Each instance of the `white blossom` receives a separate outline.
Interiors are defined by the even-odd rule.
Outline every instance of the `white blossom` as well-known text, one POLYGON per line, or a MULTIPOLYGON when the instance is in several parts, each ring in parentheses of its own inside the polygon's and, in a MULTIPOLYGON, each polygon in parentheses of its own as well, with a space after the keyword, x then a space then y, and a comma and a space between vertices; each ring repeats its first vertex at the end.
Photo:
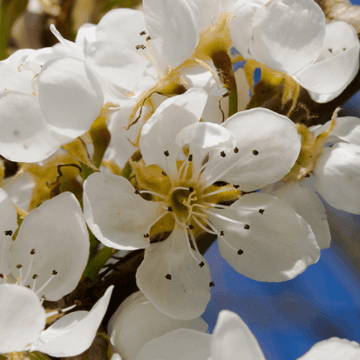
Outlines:
POLYGON ((157 192, 151 189, 137 190, 125 178, 97 173, 89 176, 84 185, 84 210, 85 218, 91 230, 104 245, 127 250, 145 247, 145 258, 137 272, 137 285, 158 310, 169 316, 185 320, 197 317, 203 312, 210 297, 209 287, 213 286, 207 263, 197 248, 193 231, 205 231, 218 236, 220 252, 236 270, 251 278, 262 281, 283 281, 295 277, 318 259, 319 250, 309 225, 284 202, 274 197, 256 193, 240 196, 239 188, 248 193, 283 177, 291 168, 299 154, 300 142, 295 126, 289 119, 265 109, 256 109, 236 114, 221 125, 199 122, 200 117, 206 103, 206 93, 197 89, 191 89, 183 95, 171 98, 163 102, 143 128, 140 140, 140 148, 146 166, 143 173, 146 178, 146 168, 156 172, 154 187, 159 187, 157 192), (170 223, 172 232, 166 240, 149 244, 151 228, 163 219, 170 223), (230 206, 219 205, 221 196, 235 202, 230 206), (157 201, 146 201, 140 194, 149 194, 157 201), (214 184, 224 182, 230 184, 222 187, 214 184))
POLYGON ((354 78, 359 67, 359 41, 355 29, 345 22, 335 21, 325 24, 325 15, 321 9, 314 0, 274 0, 270 2, 262 0, 251 0, 246 2, 238 1, 233 5, 233 11, 236 16, 231 25, 231 36, 235 47, 245 58, 254 59, 276 70, 290 75, 302 86, 307 90, 314 101, 321 103, 330 101, 339 95, 354 78))

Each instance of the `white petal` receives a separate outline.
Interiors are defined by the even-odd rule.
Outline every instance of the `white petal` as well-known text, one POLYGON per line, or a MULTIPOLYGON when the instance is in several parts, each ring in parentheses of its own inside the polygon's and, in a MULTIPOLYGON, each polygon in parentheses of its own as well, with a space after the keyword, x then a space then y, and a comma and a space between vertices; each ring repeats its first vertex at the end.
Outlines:
POLYGON ((138 287, 160 312, 175 319, 186 320, 197 318, 203 313, 210 299, 210 286, 211 278, 209 268, 205 259, 201 256, 192 251, 197 260, 192 257, 186 243, 188 240, 184 232, 185 230, 176 223, 175 227, 169 238, 162 242, 151 244, 149 248, 145 250, 145 257, 136 274, 137 282, 138 287), (171 275, 171 279, 165 278, 169 274, 171 275), (198 265, 203 262, 203 267, 198 265))
POLYGON ((359 344, 354 341, 350 341, 346 339, 340 339, 336 337, 321 341, 316 344, 304 355, 297 360, 344 360, 342 359, 351 360, 356 360, 360 358, 360 348, 359 344))
POLYGON ((112 82, 118 86, 133 92, 138 93, 150 88, 155 85, 158 77, 156 70, 145 58, 131 49, 129 49, 115 42, 105 41, 97 41, 90 44, 86 51, 86 59, 91 62, 95 71, 106 80, 112 82))
POLYGON ((135 190, 128 180, 120 176, 110 175, 103 175, 99 173, 94 173, 87 178, 84 185, 84 216, 89 227, 96 237, 106 246, 121 250, 131 250, 139 248, 145 248, 149 246, 149 240, 143 236, 148 234, 153 223, 165 210, 162 209, 163 203, 143 200, 140 195, 135 194, 135 190))
POLYGON ((175 330, 163 336, 154 339, 148 342, 141 350, 135 360, 208 360, 210 353, 210 344, 212 336, 208 334, 206 334, 190 329, 178 329, 180 330, 175 330))
POLYGON ((33 286, 33 275, 37 273, 35 291, 39 290, 46 281, 52 277, 52 271, 56 270, 57 274, 45 288, 37 294, 40 298, 43 294, 47 300, 55 301, 74 290, 80 279, 87 262, 89 254, 89 236, 79 203, 73 194, 65 192, 46 202, 29 213, 21 225, 18 235, 11 251, 11 271, 16 276, 20 276, 20 271, 16 266, 20 263, 23 277, 21 284, 33 286), (35 253, 31 255, 31 250, 35 248, 35 253), (25 277, 31 265, 30 273, 25 277))
POLYGON ((198 9, 199 15, 199 24, 200 32, 202 32, 206 30, 209 26, 211 26, 213 21, 217 18, 220 13, 220 3, 222 3, 218 0, 209 1, 207 0, 193 0, 192 2, 195 4, 198 9))
POLYGON ((189 146, 189 153, 193 155, 193 165, 197 165, 200 168, 207 154, 215 152, 217 154, 224 150, 229 150, 235 146, 236 139, 232 133, 224 127, 217 124, 202 122, 197 122, 181 130, 176 138, 176 142, 180 147, 189 146))
POLYGON ((211 352, 212 360, 225 360, 229 359, 236 360, 266 360, 255 337, 248 327, 238 315, 228 310, 224 310, 219 313, 218 319, 213 334, 211 345, 211 352))
POLYGON ((318 196, 309 188, 300 186, 298 182, 293 184, 289 184, 270 194, 273 195, 283 200, 293 208, 311 227, 315 235, 316 241, 321 250, 330 247, 331 236, 329 226, 326 215, 324 206, 318 196))
POLYGON ((24 94, 9 92, 0 98, 0 105, 1 109, 0 118, 0 125, 2 130, 0 133, 0 153, 6 158, 13 161, 28 162, 37 162, 46 159, 60 147, 60 143, 54 138, 40 108, 38 98, 24 94))
POLYGON ((110 286, 105 293, 94 305, 90 312, 86 311, 75 311, 65 316, 57 321, 47 329, 41 333, 39 340, 32 348, 32 350, 38 350, 51 356, 62 357, 74 356, 82 353, 90 347, 95 337, 100 324, 104 316, 108 306, 113 288, 113 286, 110 286))
POLYGON ((0 189, 0 248, 0 273, 7 276, 10 272, 9 263, 10 265, 10 249, 13 243, 12 236, 18 227, 17 222, 17 214, 14 205, 7 194, 4 190, 0 189))
POLYGON ((321 54, 315 63, 311 64, 294 75, 295 80, 302 86, 308 90, 317 93, 337 93, 339 89, 342 89, 352 81, 358 71, 359 65, 359 41, 356 32, 352 26, 344 22, 332 22, 326 26, 326 35, 321 54))
POLYGON ((219 232, 223 231, 225 235, 218 238, 219 248, 221 254, 235 270, 244 275, 258 281, 273 281, 277 282, 289 280, 300 274, 310 265, 318 261, 320 252, 315 240, 315 237, 309 225, 288 205, 283 201, 273 196, 258 193, 245 195, 227 209, 215 211, 218 214, 239 222, 226 221, 210 215, 210 219, 219 232), (250 229, 245 229, 245 225, 249 225, 250 229), (260 209, 266 210, 261 215, 260 209), (244 252, 238 255, 240 249, 244 252))
POLYGON ((201 177, 209 182, 213 179, 221 180, 234 184, 240 185, 240 189, 244 191, 252 191, 279 180, 290 171, 298 156, 300 150, 301 144, 295 125, 286 117, 266 109, 258 108, 237 113, 225 121, 223 126, 231 132, 235 136, 236 140, 235 146, 239 149, 237 153, 233 152, 229 153, 226 157, 221 159, 221 163, 214 169, 213 166, 208 166, 201 177), (278 157, 281 153, 281 159, 278 157))
POLYGON ((200 89, 192 88, 182 95, 177 96, 170 98, 162 103, 142 129, 140 141, 140 149, 146 165, 157 164, 170 176, 172 172, 176 172, 176 160, 179 150, 175 140, 178 133, 184 128, 189 125, 199 121, 207 101, 207 93, 200 89), (168 158, 164 154, 165 150, 169 152, 168 158))
POLYGON ((149 31, 151 36, 151 40, 154 44, 156 48, 170 66, 175 68, 181 64, 192 55, 199 39, 199 32, 198 15, 192 4, 185 0, 178 0, 169 2, 165 0, 144 0, 143 4, 146 27, 149 31))
POLYGON ((69 141, 81 135, 88 130, 93 122, 98 116, 103 105, 103 95, 100 83, 96 76, 84 61, 73 58, 62 58, 49 61, 44 65, 39 75, 39 99, 41 108, 48 123, 52 131, 69 141))
POLYGON ((360 165, 359 161, 360 157, 360 146, 344 143, 336 143, 333 147, 324 149, 323 153, 317 163, 315 173, 315 185, 316 189, 324 199, 328 203, 337 209, 356 214, 360 214, 360 165))
POLYGON ((1 302, 0 313, 1 322, 0 331, 0 353, 4 354, 15 351, 22 351, 30 344, 36 340, 45 326, 45 312, 34 292, 24 287, 16 285, 5 284, 0 286, 0 304, 1 302))
MULTIPOLYGON (((357 117, 348 117, 340 117, 336 119, 336 125, 332 131, 330 136, 329 143, 333 143, 336 142, 331 140, 339 139, 346 142, 360 146, 360 119, 357 117), (335 139, 332 138, 335 137, 335 139)), ((330 121, 323 125, 318 131, 320 133, 324 131, 329 127, 330 121)))
POLYGON ((325 34, 325 17, 320 7, 312 0, 273 0, 266 5, 258 9, 253 19, 253 26, 249 50, 252 57, 258 61, 271 67, 272 69, 290 74, 294 73, 316 60, 321 50, 325 34))
POLYGON ((207 331, 207 324, 200 318, 192 320, 186 321, 172 319, 156 310, 152 303, 140 292, 133 294, 122 303, 114 315, 118 315, 111 334, 111 342, 124 359, 131 360, 135 360, 136 356, 139 351, 148 341, 180 328, 187 328, 197 330, 203 332, 207 331))
POLYGON ((97 26, 93 24, 89 23, 83 23, 79 28, 76 35, 75 42, 78 45, 82 48, 84 48, 84 44, 85 42, 90 43, 94 41, 96 41, 96 32, 97 26))
POLYGON ((138 10, 121 8, 122 9, 114 9, 106 13, 101 19, 96 28, 96 41, 115 42, 119 45, 125 46, 134 51, 136 50, 135 46, 142 44, 146 45, 146 38, 150 34, 140 35, 141 32, 147 30, 145 25, 144 14, 142 11, 138 10))
POLYGON ((255 15, 256 11, 260 6, 264 5, 269 1, 265 0, 256 0, 258 1, 250 0, 237 1, 231 9, 235 16, 235 18, 230 22, 230 28, 231 38, 234 46, 240 53, 243 57, 247 58, 251 57, 248 51, 251 39, 251 33, 253 25, 253 19, 255 15))

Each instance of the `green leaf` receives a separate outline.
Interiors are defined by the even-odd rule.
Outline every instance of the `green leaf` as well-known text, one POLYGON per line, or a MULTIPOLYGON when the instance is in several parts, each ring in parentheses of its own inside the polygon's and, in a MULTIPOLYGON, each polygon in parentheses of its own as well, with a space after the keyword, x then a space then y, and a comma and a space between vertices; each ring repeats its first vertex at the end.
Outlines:
POLYGON ((30 352, 28 353, 28 357, 32 360, 51 360, 51 358, 47 355, 39 352, 37 351, 33 351, 35 352, 30 352))

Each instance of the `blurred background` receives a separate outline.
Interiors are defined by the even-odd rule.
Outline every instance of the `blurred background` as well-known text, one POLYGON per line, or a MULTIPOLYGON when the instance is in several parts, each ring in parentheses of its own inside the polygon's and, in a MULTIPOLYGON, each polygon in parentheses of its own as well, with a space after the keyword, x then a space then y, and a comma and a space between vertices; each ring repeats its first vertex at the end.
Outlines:
MULTIPOLYGON (((360 216, 352 215, 327 207, 327 213, 331 228, 332 238, 331 248, 322 251, 320 260, 295 279, 284 283, 260 283, 249 279, 235 272, 220 255, 216 242, 205 255, 210 265, 215 286, 211 290, 212 297, 203 318, 209 325, 209 332, 213 331, 219 311, 226 309, 237 312, 248 325, 258 340, 267 360, 294 360, 303 355, 313 345, 319 341, 335 336, 360 342, 360 216)), ((73 40, 80 25, 86 22, 98 22, 102 15, 114 7, 141 7, 141 0, 63 0, 61 9, 58 0, 40 0, 41 6, 37 0, 19 0, 0 0, 2 8, 8 10, 0 12, 0 61, 18 48, 36 48, 53 45, 58 40, 48 31, 50 23, 56 23, 57 28, 64 37, 73 40), (29 11, 23 12, 27 5, 29 11)), ((341 116, 360 116, 360 91, 345 103, 342 109, 341 116)), ((352 3, 360 5, 360 0, 352 0, 352 3)))

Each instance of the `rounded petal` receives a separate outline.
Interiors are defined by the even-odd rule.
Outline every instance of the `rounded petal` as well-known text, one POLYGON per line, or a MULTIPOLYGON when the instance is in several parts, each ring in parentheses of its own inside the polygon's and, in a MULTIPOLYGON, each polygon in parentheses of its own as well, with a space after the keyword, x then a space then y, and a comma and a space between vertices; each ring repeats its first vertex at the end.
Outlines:
POLYGON ((121 8, 119 9, 114 9, 106 13, 101 19, 96 28, 96 40, 103 42, 114 42, 120 45, 125 46, 134 51, 135 51, 137 45, 145 44, 148 33, 144 35, 140 35, 141 32, 147 30, 145 24, 144 15, 143 11, 131 9, 121 8))
POLYGON ((102 108, 104 99, 100 83, 96 76, 87 64, 83 61, 78 59, 67 57, 47 61, 41 70, 38 81, 40 105, 44 115, 52 131, 64 142, 69 141, 81 135, 88 130, 93 122, 99 114, 102 108))
POLYGON ((146 27, 149 31, 151 36, 151 40, 154 44, 157 50, 169 65, 174 68, 180 65, 193 54, 195 48, 198 42, 199 36, 199 29, 197 8, 192 3, 185 0, 178 0, 169 2, 166 0, 144 0, 143 4, 146 27))
POLYGON ((121 356, 128 360, 135 360, 136 356, 141 348, 148 342, 153 339, 180 328, 188 328, 204 332, 207 330, 207 324, 200 318, 186 321, 173 319, 159 312, 153 305, 140 291, 133 294, 122 303, 114 315, 117 316, 111 335, 111 341, 121 356))
POLYGON ((135 194, 135 190, 128 180, 121 176, 109 175, 105 175, 98 173, 94 173, 87 178, 84 185, 84 194, 83 198, 84 208, 84 216, 89 227, 96 237, 106 246, 121 250, 131 250, 149 247, 149 242, 148 237, 143 235, 149 234, 150 228, 155 220, 165 211, 162 208, 162 202, 145 201, 140 195, 135 194))
POLYGON ((204 122, 197 122, 181 130, 176 138, 176 142, 179 146, 181 148, 188 144, 189 148, 189 153, 193 155, 193 165, 196 164, 200 168, 206 156, 210 153, 215 152, 219 153, 223 150, 227 150, 234 148, 235 140, 236 140, 233 134, 228 130, 222 126, 216 124, 204 122))
POLYGON ((228 310, 224 310, 219 313, 218 319, 213 334, 211 344, 211 356, 212 360, 224 360, 228 359, 237 360, 266 360, 255 337, 248 327, 238 315, 228 310))
POLYGON ((159 243, 151 244, 149 248, 145 250, 145 257, 136 274, 137 284, 139 288, 160 312, 174 319, 187 320, 193 319, 199 317, 204 311, 210 299, 210 289, 209 285, 211 281, 210 271, 206 261, 203 257, 192 250, 193 256, 190 252, 189 245, 185 243, 189 241, 182 227, 176 223, 174 230, 166 240, 159 243), (166 276, 171 275, 170 279, 166 276), (203 266, 199 266, 202 262, 203 266))
POLYGON ((210 219, 219 232, 223 231, 224 235, 218 238, 219 248, 221 254, 237 272, 258 281, 280 282, 292 279, 304 271, 310 265, 318 261, 320 254, 320 250, 316 243, 314 234, 309 225, 285 202, 273 196, 258 193, 245 195, 227 209, 213 211, 218 215, 229 218, 229 220, 210 215, 210 219))
POLYGON ((95 24, 87 23, 83 23, 79 28, 76 35, 75 42, 78 45, 82 48, 84 48, 84 44, 87 43, 92 43, 90 42, 96 41, 96 31, 97 27, 95 24))
POLYGON ((245 59, 251 57, 248 51, 251 39, 251 35, 253 24, 253 19, 255 15, 257 9, 261 6, 266 4, 268 0, 246 0, 241 1, 237 1, 231 9, 235 16, 235 18, 231 21, 230 26, 230 32, 232 41, 234 46, 240 53, 245 59))
POLYGON ((334 338, 336 337, 321 341, 316 344, 304 355, 297 360, 340 360, 344 359, 349 360, 355 360, 359 359, 360 355, 360 347, 358 343, 354 341, 350 341, 346 339, 334 338))
POLYGON ((140 149, 146 165, 156 164, 166 171, 169 176, 176 171, 176 159, 180 149, 175 140, 177 135, 183 128, 200 120, 201 116, 206 104, 207 98, 207 93, 200 89, 192 88, 182 95, 176 96, 164 101, 157 109, 147 123, 143 126, 140 139, 140 149), (169 156, 163 154, 168 150, 169 156))
POLYGON ((91 62, 94 69, 98 74, 108 81, 110 81, 119 86, 133 92, 138 93, 150 88, 155 85, 158 77, 157 72, 147 59, 134 51, 122 46, 115 42, 105 41, 97 41, 90 44, 85 53, 87 61, 91 62))
POLYGON ((26 349, 28 345, 37 340, 41 331, 44 329, 46 320, 45 315, 45 311, 41 305, 38 298, 34 292, 24 287, 16 285, 4 284, 0 286, 0 301, 1 305, 0 310, 1 325, 0 330, 0 354, 8 353, 16 351, 21 351, 26 349))
POLYGON ((293 76, 298 83, 309 91, 321 94, 335 93, 335 97, 338 95, 338 91, 348 85, 354 79, 359 67, 359 41, 356 32, 352 26, 344 22, 335 21, 326 26, 326 35, 322 50, 316 62, 304 68, 293 76))
POLYGON ((330 230, 324 206, 318 196, 309 188, 300 186, 298 182, 297 183, 289 184, 270 194, 273 195, 283 200, 293 208, 311 227, 315 235, 316 241, 321 250, 330 247, 331 237, 330 230))
POLYGON ((225 121, 223 126, 231 132, 236 139, 235 147, 237 148, 237 152, 232 151, 218 163, 216 167, 212 166, 208 166, 201 177, 207 181, 210 185, 214 179, 240 185, 240 189, 244 191, 252 191, 279 180, 288 173, 297 159, 300 151, 301 143, 295 125, 286 117, 266 109, 260 108, 249 110, 237 113, 225 121))
POLYGON ((253 19, 253 25, 249 50, 251 57, 277 71, 281 71, 289 74, 293 74, 316 60, 321 50, 325 35, 325 17, 320 7, 312 0, 273 0, 265 6, 258 8, 253 19))
POLYGON ((53 136, 41 110, 37 97, 11 92, 9 92, 0 98, 0 106, 2 110, 0 114, 0 125, 2 130, 0 133, 0 153, 6 158, 12 161, 29 162, 36 162, 44 160, 57 150, 61 145, 53 136))
MULTIPOLYGON (((337 141, 339 139, 346 142, 360 146, 360 119, 357 117, 340 117, 336 119, 336 125, 332 131, 328 142, 330 142, 334 136, 337 141)), ((326 131, 329 125, 330 125, 330 121, 325 124, 319 129, 321 132, 326 131)))
POLYGON ((47 201, 27 215, 22 224, 11 251, 11 270, 14 275, 22 277, 21 284, 31 286, 40 298, 43 294, 47 300, 54 301, 58 300, 75 289, 86 266, 89 254, 89 236, 80 206, 74 195, 69 192, 65 192, 47 201), (41 290, 42 286, 51 278, 53 279, 41 290), (16 268, 18 264, 22 265, 21 269, 16 268))
POLYGON ((140 351, 135 360, 156 360, 160 359, 165 360, 205 360, 209 359, 210 353, 210 345, 212 337, 210 334, 204 334, 204 333, 189 329, 178 329, 167 334, 149 341, 140 351))
POLYGON ((91 346, 101 322, 106 312, 110 299, 113 288, 113 286, 110 286, 105 293, 94 305, 90 312, 86 311, 76 311, 66 315, 57 321, 47 329, 40 334, 39 341, 30 349, 40 351, 54 357, 65 357, 78 355, 84 352, 91 346))
POLYGON ((336 143, 333 147, 324 149, 323 153, 317 163, 315 171, 315 185, 316 189, 328 204, 337 209, 356 214, 360 214, 360 166, 359 162, 360 150, 360 146, 344 143, 336 143))
POLYGON ((8 275, 10 272, 9 264, 10 266, 10 249, 13 243, 12 236, 18 227, 17 222, 17 213, 14 205, 7 194, 4 190, 0 189, 0 216, 1 220, 0 225, 0 273, 3 275, 8 275))

